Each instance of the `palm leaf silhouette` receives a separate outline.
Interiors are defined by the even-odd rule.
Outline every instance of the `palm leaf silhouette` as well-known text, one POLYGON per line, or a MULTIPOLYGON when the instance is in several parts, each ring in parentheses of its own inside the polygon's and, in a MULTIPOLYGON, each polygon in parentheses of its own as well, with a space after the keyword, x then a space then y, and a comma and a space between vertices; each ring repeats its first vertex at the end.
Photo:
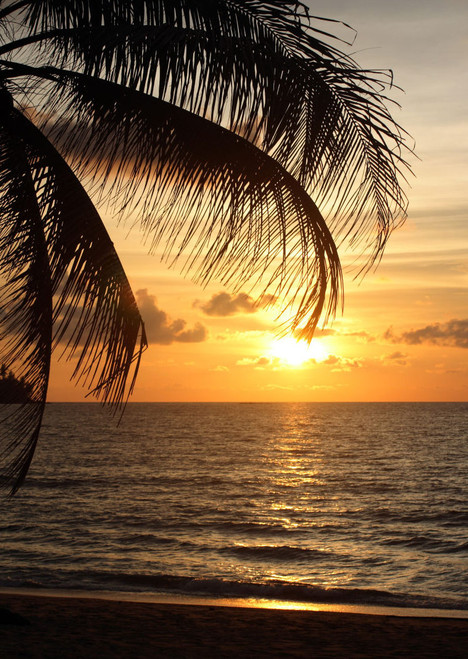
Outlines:
POLYGON ((15 491, 24 480, 36 446, 46 398, 52 349, 77 359, 73 376, 101 400, 121 408, 132 389, 146 340, 143 324, 127 279, 95 204, 110 203, 118 215, 139 215, 141 229, 171 264, 179 261, 182 271, 203 283, 215 278, 235 290, 249 287, 280 298, 289 314, 289 328, 310 341, 318 322, 335 313, 342 285, 337 243, 347 242, 367 258, 360 265, 365 270, 380 257, 391 229, 404 217, 406 199, 399 183, 405 171, 405 133, 391 118, 385 93, 390 79, 383 73, 361 70, 353 60, 338 50, 325 22, 311 17, 301 2, 235 0, 135 0, 124 2, 97 0, 12 0, 0 3, 1 190, 0 265, 2 288, 1 361, 33 386, 33 402, 8 412, 1 435, 2 483, 15 491))

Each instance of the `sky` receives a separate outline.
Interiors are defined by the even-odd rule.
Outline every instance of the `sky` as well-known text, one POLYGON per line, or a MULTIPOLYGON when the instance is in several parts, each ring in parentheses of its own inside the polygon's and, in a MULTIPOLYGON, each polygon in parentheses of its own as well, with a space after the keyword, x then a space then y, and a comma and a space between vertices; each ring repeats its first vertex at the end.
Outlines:
MULTIPOLYGON (((214 281, 202 289, 149 253, 137 231, 117 224, 109 214, 104 219, 126 270, 148 330, 150 346, 145 352, 132 401, 459 401, 468 400, 468 311, 466 307, 468 284, 468 198, 468 77, 466 66, 468 51, 468 4, 463 0, 391 0, 324 0, 309 3, 312 14, 344 21, 358 32, 350 51, 362 67, 392 69, 395 83, 405 91, 394 90, 392 97, 402 106, 393 111, 394 118, 414 139, 417 157, 410 159, 414 174, 405 189, 409 199, 408 218, 404 226, 393 233, 380 265, 357 282, 348 271, 349 255, 341 254, 345 275, 344 308, 328 326, 319 330, 308 351, 290 338, 278 343, 276 310, 262 308, 244 291, 235 294, 214 281)), ((86 392, 68 382, 71 364, 57 361, 52 367, 49 401, 83 400, 86 392)))

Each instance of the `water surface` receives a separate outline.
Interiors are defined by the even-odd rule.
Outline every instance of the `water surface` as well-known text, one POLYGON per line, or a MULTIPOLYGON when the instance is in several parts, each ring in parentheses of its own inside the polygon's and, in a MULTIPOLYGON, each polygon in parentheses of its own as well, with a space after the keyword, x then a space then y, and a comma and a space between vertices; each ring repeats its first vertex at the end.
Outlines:
POLYGON ((48 405, 44 428, 28 481, 13 500, 1 500, 0 586, 210 595, 224 597, 247 596, 285 600, 374 604, 392 606, 468 609, 468 487, 468 403, 275 404, 132 404, 119 427, 97 404, 54 404, 48 405))

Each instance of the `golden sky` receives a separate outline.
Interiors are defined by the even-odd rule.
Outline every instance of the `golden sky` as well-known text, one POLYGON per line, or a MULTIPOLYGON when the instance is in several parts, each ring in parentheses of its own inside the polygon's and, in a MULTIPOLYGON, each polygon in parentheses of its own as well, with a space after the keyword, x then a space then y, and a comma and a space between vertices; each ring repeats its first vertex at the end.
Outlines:
MULTIPOLYGON (((334 321, 316 335, 308 354, 300 354, 288 342, 274 344, 278 325, 275 310, 255 307, 246 290, 236 295, 215 282, 203 289, 161 263, 157 253, 149 256, 137 231, 116 225, 111 215, 104 217, 137 297, 149 334, 150 346, 144 356, 132 401, 433 401, 468 400, 468 313, 466 308, 468 281, 467 247, 468 129, 467 40, 468 6, 464 0, 435 1, 389 0, 323 0, 310 4, 313 14, 340 19, 356 28, 358 34, 351 50, 363 67, 392 68, 396 83, 405 90, 391 96, 403 107, 392 112, 399 123, 415 138, 417 157, 412 162, 415 177, 408 182, 409 214, 406 224, 392 235, 381 265, 360 281, 352 280, 349 255, 341 254, 345 275, 345 304, 334 321)), ((69 383, 70 364, 54 362, 48 400, 84 400, 84 390, 69 383)))

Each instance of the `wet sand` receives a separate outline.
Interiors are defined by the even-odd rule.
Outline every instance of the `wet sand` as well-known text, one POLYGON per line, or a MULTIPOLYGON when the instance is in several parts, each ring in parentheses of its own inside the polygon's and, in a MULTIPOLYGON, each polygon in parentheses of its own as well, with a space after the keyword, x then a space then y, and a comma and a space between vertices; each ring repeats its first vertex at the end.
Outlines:
POLYGON ((369 657, 376 658, 399 657, 412 658, 434 657, 446 659, 467 657, 468 643, 468 619, 403 617, 326 612, 224 607, 72 598, 48 597, 0 593, 0 606, 27 619, 30 624, 0 623, 0 656, 4 659, 30 658, 121 658, 142 659, 160 657, 216 657, 221 659, 233 657, 369 657))

